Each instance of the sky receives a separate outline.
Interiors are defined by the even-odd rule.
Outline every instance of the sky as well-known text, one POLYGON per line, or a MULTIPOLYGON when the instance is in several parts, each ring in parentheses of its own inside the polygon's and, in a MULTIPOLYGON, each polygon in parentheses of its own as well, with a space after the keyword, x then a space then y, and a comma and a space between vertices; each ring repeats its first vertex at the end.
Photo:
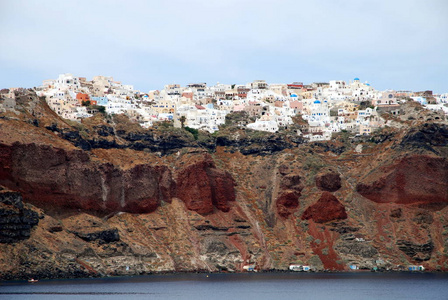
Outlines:
POLYGON ((40 86, 43 79, 56 79, 60 73, 70 73, 90 80, 97 75, 111 76, 125 84, 133 84, 135 88, 144 92, 163 88, 164 84, 177 83, 183 85, 196 82, 242 84, 262 79, 269 83, 314 82, 327 82, 331 80, 353 80, 356 76, 363 82, 367 81, 377 90, 432 90, 437 93, 448 93, 448 0, 317 0, 313 1, 291 0, 146 0, 107 1, 89 0, 66 1, 54 0, 0 0, 0 88, 40 86))

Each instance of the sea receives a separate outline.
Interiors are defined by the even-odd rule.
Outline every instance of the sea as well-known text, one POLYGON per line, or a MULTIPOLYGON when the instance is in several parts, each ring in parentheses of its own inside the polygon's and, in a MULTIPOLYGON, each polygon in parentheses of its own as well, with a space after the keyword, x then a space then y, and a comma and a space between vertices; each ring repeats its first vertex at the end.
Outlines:
POLYGON ((228 300, 243 299, 311 299, 315 300, 324 299, 427 299, 435 300, 440 299, 448 299, 448 273, 374 273, 366 272, 364 273, 255 273, 233 274, 177 274, 128 277, 116 277, 96 279, 43 280, 33 283, 18 281, 0 282, 0 299, 154 299, 224 299, 228 300))

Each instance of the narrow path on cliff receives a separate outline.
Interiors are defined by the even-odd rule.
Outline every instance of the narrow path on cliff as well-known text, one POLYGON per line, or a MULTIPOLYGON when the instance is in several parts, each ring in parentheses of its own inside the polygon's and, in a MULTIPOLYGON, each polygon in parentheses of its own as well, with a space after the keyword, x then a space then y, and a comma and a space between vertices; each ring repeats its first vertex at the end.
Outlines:
POLYGON ((126 141, 121 138, 117 133, 115 119, 114 121, 114 116, 111 116, 110 121, 111 119, 112 130, 113 128, 114 135, 117 140, 118 141, 124 144, 126 144, 126 141))

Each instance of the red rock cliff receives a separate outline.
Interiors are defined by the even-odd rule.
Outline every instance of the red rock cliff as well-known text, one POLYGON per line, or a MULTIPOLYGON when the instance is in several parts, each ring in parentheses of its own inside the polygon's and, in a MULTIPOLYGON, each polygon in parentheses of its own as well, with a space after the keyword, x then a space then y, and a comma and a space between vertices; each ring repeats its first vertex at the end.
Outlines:
POLYGON ((448 161, 444 158, 425 155, 413 155, 404 158, 393 164, 384 166, 377 169, 362 180, 357 186, 358 193, 371 200, 380 203, 420 204, 427 204, 448 203, 448 161))
POLYGON ((222 211, 227 212, 230 208, 227 202, 235 201, 235 183, 231 175, 227 172, 216 168, 214 163, 209 155, 201 155, 193 158, 189 161, 177 172, 176 183, 177 181, 177 197, 185 203, 188 209, 195 211, 201 214, 205 214, 213 212, 214 207, 222 211))
POLYGON ((321 196, 317 202, 306 209, 301 218, 304 220, 312 219, 315 223, 323 223, 336 220, 347 219, 347 214, 345 208, 338 200, 335 196, 328 192, 323 192, 321 196))
POLYGON ((36 205, 48 208, 55 208, 60 207, 96 211, 124 211, 141 213, 154 211, 159 205, 161 201, 170 201, 175 189, 170 170, 165 166, 152 166, 148 164, 137 165, 128 169, 123 169, 110 163, 102 163, 91 159, 88 153, 78 150, 67 150, 56 148, 46 145, 16 143, 11 146, 0 144, 0 184, 21 192, 26 200, 36 205))

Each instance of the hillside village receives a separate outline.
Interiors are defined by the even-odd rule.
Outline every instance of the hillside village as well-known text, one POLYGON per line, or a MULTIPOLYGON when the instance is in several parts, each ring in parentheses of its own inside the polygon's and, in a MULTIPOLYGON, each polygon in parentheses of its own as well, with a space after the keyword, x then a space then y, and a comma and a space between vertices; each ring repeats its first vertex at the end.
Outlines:
POLYGON ((175 272, 304 271, 305 266, 317 271, 404 271, 448 271, 448 131, 446 94, 377 91, 357 79, 350 82, 334 81, 306 86, 299 83, 276 85, 255 81, 243 87, 218 85, 192 84, 183 88, 177 85, 168 86, 162 90, 142 93, 129 86, 102 77, 89 81, 66 74, 35 89, 0 89, 0 197, 0 208, 5 217, 0 232, 0 279, 91 277, 96 276, 128 276, 175 272))
MULTIPOLYGON (((300 115, 305 122, 298 133, 310 141, 330 140, 333 132, 347 131, 361 135, 368 135, 373 131, 386 125, 388 121, 381 117, 382 112, 399 115, 401 104, 410 101, 417 101, 427 109, 448 115, 448 93, 436 95, 429 91, 420 92, 402 91, 378 91, 368 83, 356 78, 350 81, 334 80, 309 84, 298 82, 287 84, 270 84, 263 80, 258 80, 245 84, 226 84, 218 83, 209 87, 206 83, 193 83, 183 87, 178 84, 165 85, 164 89, 150 91, 146 93, 136 90, 133 86, 116 81, 112 77, 96 76, 90 81, 83 77, 77 77, 70 74, 62 74, 56 79, 44 80, 42 86, 36 88, 37 95, 44 97, 49 105, 57 114, 66 119, 77 121, 90 117, 97 112, 105 112, 109 114, 125 114, 145 128, 153 126, 156 122, 167 121, 173 122, 175 127, 188 127, 212 133, 219 130, 219 126, 225 123, 226 114, 244 111, 255 121, 242 126, 255 130, 275 132, 292 124, 294 116, 300 115)), ((8 98, 14 98, 15 88, 2 90, 2 94, 8 98)))

